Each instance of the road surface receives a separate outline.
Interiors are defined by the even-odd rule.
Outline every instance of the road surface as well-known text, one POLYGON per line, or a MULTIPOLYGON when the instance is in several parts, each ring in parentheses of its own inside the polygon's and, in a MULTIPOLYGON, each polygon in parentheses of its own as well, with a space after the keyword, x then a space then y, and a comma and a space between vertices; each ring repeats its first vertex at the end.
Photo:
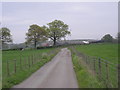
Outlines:
POLYGON ((75 74, 73 67, 72 61, 71 58, 71 54, 70 50, 66 49, 68 48, 64 48, 52 59, 53 60, 49 62, 42 67, 34 73, 28 78, 24 81, 19 84, 14 86, 13 88, 78 88, 78 86, 75 74))

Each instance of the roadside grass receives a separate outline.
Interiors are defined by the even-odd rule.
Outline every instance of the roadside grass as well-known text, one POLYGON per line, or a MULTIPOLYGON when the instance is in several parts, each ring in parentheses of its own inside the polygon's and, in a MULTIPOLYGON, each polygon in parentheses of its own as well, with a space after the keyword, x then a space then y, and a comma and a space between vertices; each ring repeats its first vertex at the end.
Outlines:
MULTIPOLYGON (((106 43, 99 43, 101 44, 96 44, 82 45, 77 45, 75 46, 76 50, 77 50, 82 53, 87 54, 85 55, 92 56, 99 57, 106 60, 110 61, 111 63, 118 64, 118 56, 119 58, 118 51, 118 44, 106 43)), ((120 47, 120 44, 119 45, 120 47)))
MULTIPOLYGON (((60 50, 56 48, 48 48, 46 49, 34 50, 30 50, 18 51, 20 50, 12 51, 3 51, 2 66, 3 64, 2 69, 3 70, 2 73, 3 77, 2 86, 3 89, 8 88, 10 88, 15 85, 18 84, 27 78, 34 72, 37 70, 46 63, 50 61, 57 53, 60 50), (7 76, 6 67, 6 62, 7 60, 11 61, 13 60, 16 59, 17 63, 17 72, 11 75, 7 76), (31 59, 27 57, 32 55, 33 55, 33 54, 38 56, 38 58, 34 58, 37 60, 35 64, 34 64, 30 67, 29 67, 27 62, 25 66, 24 63, 26 59, 31 59), (20 64, 20 55, 22 58, 22 63, 23 61, 22 70, 21 70, 19 66, 20 64)), ((14 66, 11 62, 10 68, 10 72, 13 72, 14 70, 14 68, 13 70, 14 66)))
POLYGON ((81 57, 80 59, 77 55, 76 57, 76 54, 72 52, 72 60, 73 64, 77 79, 79 87, 80 88, 105 88, 105 85, 97 79, 97 77, 92 73, 91 72, 89 69, 89 68, 86 67, 85 63, 82 62, 81 57))
MULTIPOLYGON (((36 50, 34 49, 21 51, 19 50, 4 51, 2 53, 2 72, 3 76, 6 76, 7 74, 7 62, 9 61, 10 72, 14 72, 14 60, 16 60, 17 66, 20 66, 20 59, 21 61, 22 66, 24 66, 26 62, 26 64, 28 64, 31 57, 32 58, 31 56, 35 55, 34 56, 34 57, 38 57, 40 60, 40 58, 44 58, 46 54, 50 52, 50 51, 53 52, 51 51, 55 49, 53 48, 49 48, 47 49, 42 49, 36 50)), ((19 67, 18 69, 20 69, 19 67)))
MULTIPOLYGON (((94 73, 92 73, 93 76, 95 76, 96 79, 98 79, 98 82, 99 84, 98 85, 94 83, 96 87, 100 87, 101 88, 101 87, 109 87, 110 88, 111 87, 111 88, 115 88, 118 87, 118 71, 117 70, 118 67, 117 66, 118 65, 118 58, 119 58, 119 55, 118 55, 118 44, 111 44, 111 43, 102 43, 102 44, 90 44, 90 45, 76 45, 76 46, 73 46, 73 49, 70 50, 73 50, 77 56, 77 54, 79 55, 79 54, 82 55, 81 53, 83 53, 85 56, 87 56, 87 59, 86 58, 83 58, 83 56, 78 56, 80 58, 80 61, 81 62, 80 65, 85 66, 84 69, 86 68, 88 72, 93 71, 94 73), (101 60, 101 65, 99 64, 99 60, 101 60), (78 54, 78 52, 81 52, 78 54), (106 66, 106 63, 107 63, 107 66, 106 66), (88 61, 86 62, 86 60, 88 61), (101 67, 101 70, 100 67, 101 67), (101 74, 100 74, 101 71, 101 74), (104 61, 104 60, 106 60, 104 61), (85 64, 87 64, 85 65, 85 64), (96 73, 94 74, 94 73, 96 73), (100 78, 100 77, 102 77, 100 78), (85 62, 86 62, 86 63, 85 62), (99 65, 100 65, 100 66, 99 65), (95 68, 94 68, 95 67, 95 68), (100 83, 99 83, 100 82, 100 83), (104 83, 104 84, 103 84, 104 83), (106 85, 106 86, 105 86, 106 85)), ((81 78, 80 75, 78 75, 78 79, 81 78)), ((90 79, 92 82, 90 82, 92 84, 93 80, 90 79)), ((87 77, 88 78, 89 77, 84 75, 85 77, 84 78, 87 77)), ((119 45, 120 45, 120 44, 119 45)), ((76 64, 77 64, 77 63, 76 64)), ((83 77, 83 76, 82 76, 83 77)))

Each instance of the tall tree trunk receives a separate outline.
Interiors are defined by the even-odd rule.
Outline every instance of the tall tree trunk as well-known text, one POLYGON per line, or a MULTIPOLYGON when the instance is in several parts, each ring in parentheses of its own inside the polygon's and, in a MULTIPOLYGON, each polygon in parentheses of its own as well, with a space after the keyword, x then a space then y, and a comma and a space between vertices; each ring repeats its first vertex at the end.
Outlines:
POLYGON ((56 44, 56 38, 54 38, 53 42, 54 40, 54 47, 56 44))
POLYGON ((54 41, 54 47, 56 45, 56 41, 55 32, 54 33, 54 38, 53 43, 54 41))

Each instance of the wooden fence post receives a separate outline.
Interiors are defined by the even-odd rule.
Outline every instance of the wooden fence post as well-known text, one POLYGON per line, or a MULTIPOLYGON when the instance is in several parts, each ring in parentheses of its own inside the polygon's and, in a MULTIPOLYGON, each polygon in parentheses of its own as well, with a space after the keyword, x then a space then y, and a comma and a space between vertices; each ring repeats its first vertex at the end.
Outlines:
POLYGON ((99 60, 99 77, 101 80, 101 59, 99 58, 98 62, 99 60))
POLYGON ((37 63, 39 59, 38 54, 37 53, 37 63))
POLYGON ((7 59, 7 75, 9 76, 10 75, 9 68, 9 61, 7 59))
POLYGON ((39 54, 39 62, 41 59, 41 54, 39 54))
POLYGON ((89 56, 89 63, 91 70, 92 68, 92 62, 93 58, 89 56))
POLYGON ((87 56, 85 56, 86 63, 87 65, 87 56))
POLYGON ((34 58, 34 54, 32 54, 33 65, 34 63, 35 65, 34 58))
POLYGON ((36 53, 35 56, 35 64, 36 62, 37 59, 36 58, 36 53))
POLYGON ((28 55, 28 59, 29 69, 30 67, 30 57, 28 55))
POLYGON ((36 55, 34 53, 34 60, 36 64, 36 55))
POLYGON ((32 57, 31 61, 32 59, 32 66, 33 64, 33 54, 32 57))
POLYGON ((87 56, 88 60, 87 58, 88 62, 88 63, 90 67, 90 58, 91 57, 87 56))
POLYGON ((38 59, 37 56, 37 52, 36 54, 36 64, 38 59))
POLYGON ((39 54, 37 54, 38 56, 38 63, 39 61, 39 54))
POLYGON ((36 64, 37 62, 38 59, 37 58, 37 53, 36 56, 36 64))
POLYGON ((14 71, 16 74, 16 58, 14 61, 14 71))
POLYGON ((27 65, 26 64, 26 58, 24 56, 24 61, 25 69, 27 65))
POLYGON ((33 53, 33 62, 35 65, 35 57, 33 53))

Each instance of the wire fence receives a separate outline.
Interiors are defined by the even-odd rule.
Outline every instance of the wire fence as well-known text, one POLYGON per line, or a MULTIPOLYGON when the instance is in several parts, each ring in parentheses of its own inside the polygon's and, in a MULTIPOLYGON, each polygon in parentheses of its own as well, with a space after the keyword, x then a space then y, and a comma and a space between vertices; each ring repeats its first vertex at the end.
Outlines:
POLYGON ((26 70, 31 68, 31 67, 39 62, 45 63, 48 61, 44 59, 52 59, 54 55, 56 55, 58 53, 59 49, 58 48, 56 49, 46 53, 40 53, 36 54, 35 52, 35 54, 31 54, 25 57, 24 58, 21 54, 19 57, 16 57, 20 59, 8 60, 7 59, 5 63, 3 63, 4 68, 3 73, 3 77, 7 77, 19 72, 23 70, 26 70))
POLYGON ((97 77, 99 81, 103 83, 102 85, 103 85, 107 88, 118 88, 118 67, 119 69, 118 64, 114 64, 108 61, 98 57, 89 56, 80 52, 76 50, 74 46, 71 47, 71 48, 74 53, 78 56, 82 58, 83 61, 84 59, 84 61, 89 68, 93 71, 95 76, 97 77))

